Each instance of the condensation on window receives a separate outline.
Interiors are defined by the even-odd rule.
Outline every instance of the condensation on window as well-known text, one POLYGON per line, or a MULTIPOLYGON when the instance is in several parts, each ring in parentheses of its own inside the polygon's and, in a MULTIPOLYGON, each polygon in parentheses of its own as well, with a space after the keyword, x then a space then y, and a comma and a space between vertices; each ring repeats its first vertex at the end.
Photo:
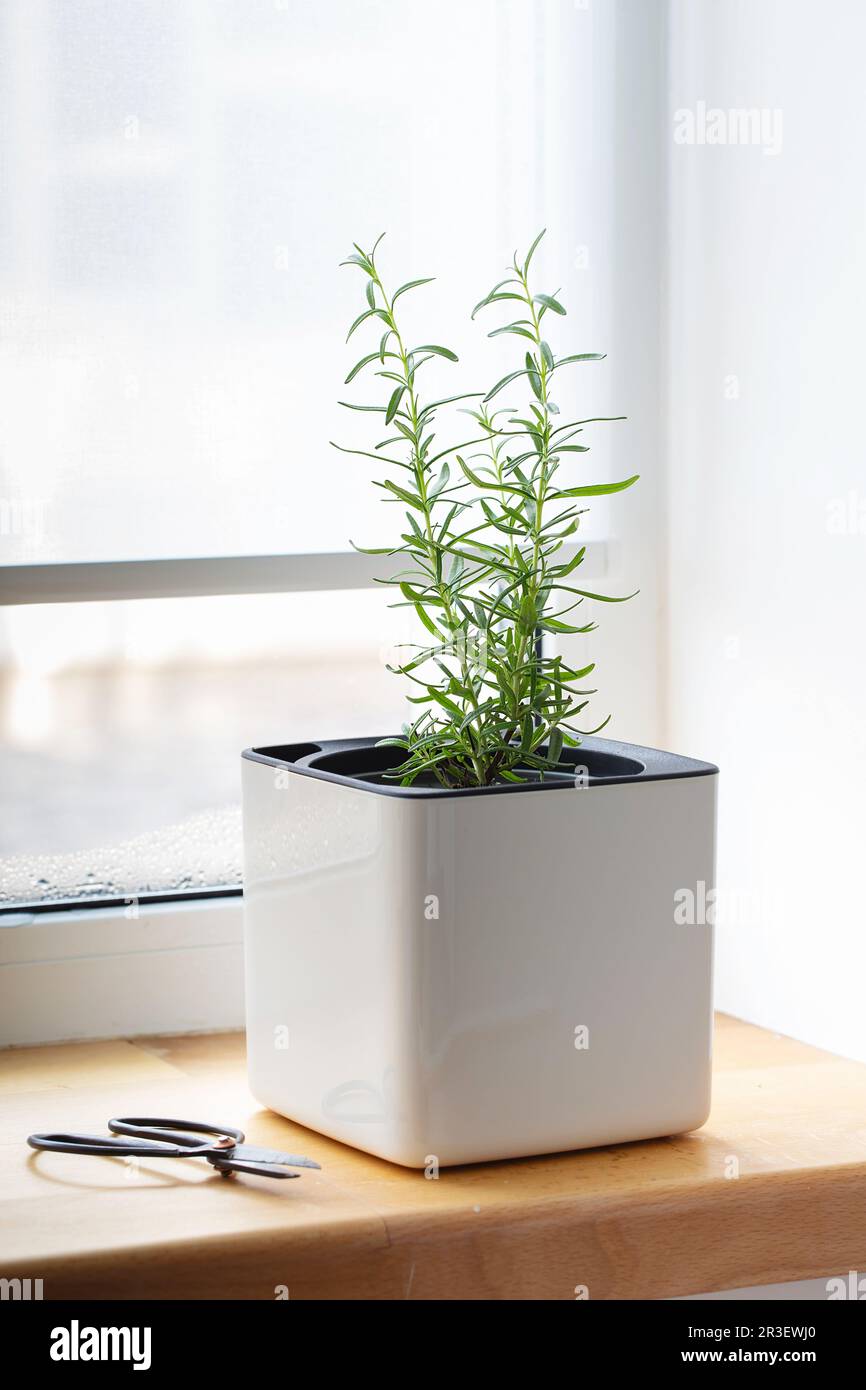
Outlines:
POLYGON ((242 877, 240 815, 242 750, 246 747, 394 733, 406 718, 405 685, 385 668, 397 659, 402 641, 417 639, 415 614, 391 607, 391 590, 51 605, 0 609, 0 906, 124 899, 150 894, 193 893, 239 885, 242 877))
POLYGON ((182 821, 113 843, 62 854, 23 854, 0 859, 0 898, 6 907, 106 899, 130 903, 143 896, 182 893, 198 893, 220 887, 238 887, 242 879, 241 813, 238 805, 228 805, 198 814, 182 821))

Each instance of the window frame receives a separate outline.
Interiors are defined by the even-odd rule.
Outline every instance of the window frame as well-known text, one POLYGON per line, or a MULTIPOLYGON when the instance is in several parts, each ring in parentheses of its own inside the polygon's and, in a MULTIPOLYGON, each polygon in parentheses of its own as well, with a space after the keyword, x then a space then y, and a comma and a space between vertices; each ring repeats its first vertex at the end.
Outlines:
POLYGON ((51 562, 0 566, 0 604, 7 606, 49 603, 195 597, 373 588, 376 580, 397 573, 400 564, 385 557, 351 552, 330 552, 166 558, 142 560, 51 562))
POLYGON ((103 1038, 233 1030, 244 1027, 243 911, 239 892, 234 895, 122 907, 79 907, 70 912, 17 912, 0 918, 0 1047, 103 1038))
MULTIPOLYGON (((50 562, 26 564, 0 564, 0 606, 19 606, 31 604, 165 598, 177 598, 361 589, 373 588, 378 581, 396 576, 405 565, 401 557, 337 551, 323 552, 164 558, 141 560, 50 562)), ((561 552, 563 560, 570 560, 580 548, 586 550, 581 572, 594 579, 607 573, 609 542, 601 538, 579 543, 565 543, 561 552)))

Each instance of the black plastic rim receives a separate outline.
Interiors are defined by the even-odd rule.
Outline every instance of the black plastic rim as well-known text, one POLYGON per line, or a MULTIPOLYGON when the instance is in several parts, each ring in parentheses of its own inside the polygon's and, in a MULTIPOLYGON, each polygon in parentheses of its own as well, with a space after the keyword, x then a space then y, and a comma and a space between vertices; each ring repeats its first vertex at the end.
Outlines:
POLYGON ((246 749, 242 758, 301 775, 334 782, 378 795, 423 798, 481 796, 561 790, 574 787, 578 768, 587 768, 586 784, 588 788, 718 774, 716 765, 653 749, 607 739, 586 738, 578 748, 563 750, 563 757, 575 768, 575 772, 548 775, 544 780, 497 784, 489 787, 454 789, 426 785, 406 787, 377 780, 383 766, 394 766, 400 750, 376 748, 380 738, 365 738, 288 744, 246 749))

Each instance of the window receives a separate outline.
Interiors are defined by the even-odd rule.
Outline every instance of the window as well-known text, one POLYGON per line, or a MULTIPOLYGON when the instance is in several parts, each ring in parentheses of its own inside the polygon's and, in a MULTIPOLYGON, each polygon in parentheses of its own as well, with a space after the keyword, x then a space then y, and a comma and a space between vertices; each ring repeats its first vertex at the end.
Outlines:
MULTIPOLYGON (((396 281, 443 272, 443 247, 448 247, 448 274, 412 308, 432 341, 451 340, 454 318, 466 325, 461 349, 470 363, 482 353, 484 383, 497 379, 497 349, 467 315, 512 251, 509 238, 533 236, 544 165, 526 161, 526 126, 542 119, 534 59, 519 80, 509 80, 517 56, 533 54, 539 21, 509 0, 442 0, 433 23, 426 7, 401 0, 231 0, 227 3, 179 4, 174 0, 94 0, 86 5, 8 0, 2 14, 2 332, 4 562, 84 561, 346 550, 348 537, 381 535, 395 510, 381 507, 362 464, 328 447, 358 424, 336 404, 352 357, 339 351, 362 295, 357 273, 338 267, 355 238, 370 242, 387 230, 388 271, 396 281)), ((441 363, 440 381, 447 395, 449 364, 441 363)))
MULTIPOLYGON (((371 579, 382 567, 350 551, 349 538, 376 545, 393 536, 397 509, 381 506, 364 462, 332 451, 329 439, 357 438, 357 420, 337 405, 354 352, 339 349, 360 300, 359 277, 338 267, 353 237, 368 241, 387 230, 388 272, 397 284, 415 275, 448 273, 410 307, 426 339, 451 343, 482 388, 503 373, 508 349, 467 316, 521 239, 527 244, 549 213, 551 257, 569 267, 581 344, 592 350, 602 314, 584 275, 584 246, 562 242, 576 232, 596 248, 598 284, 604 280, 605 157, 586 133, 602 123, 595 49, 607 22, 572 4, 442 0, 436 11, 400 0, 222 0, 218 2, 7 0, 0 14, 0 147, 4 192, 0 214, 0 372, 4 404, 0 435, 0 741, 6 809, 0 855, 0 896, 6 906, 234 890, 239 882, 238 753, 245 744, 393 729, 403 715, 403 692, 384 670, 382 654, 407 634, 371 579)), ((603 372, 593 384, 593 413, 612 413, 603 372)), ((592 513, 586 539, 603 536, 604 509, 592 513)), ((449 393, 449 365, 441 362, 439 384, 449 393)))
POLYGON ((383 590, 35 606, 6 609, 0 675, 0 738, 5 756, 1 795, 0 898, 8 908, 32 902, 44 906, 95 900, 126 901, 148 896, 236 889, 241 882, 240 753, 244 746, 298 739, 360 736, 397 729, 405 716, 401 687, 384 668, 399 641, 407 640, 405 610, 389 608, 390 594, 383 590))

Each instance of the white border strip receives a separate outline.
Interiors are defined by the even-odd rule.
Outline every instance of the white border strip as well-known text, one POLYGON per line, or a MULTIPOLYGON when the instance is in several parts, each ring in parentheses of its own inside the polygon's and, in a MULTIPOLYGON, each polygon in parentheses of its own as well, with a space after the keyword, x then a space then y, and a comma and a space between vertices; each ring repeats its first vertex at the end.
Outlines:
POLYGON ((40 1043, 164 1033, 203 1032, 240 1028, 244 1024, 242 899, 230 898, 120 908, 10 915, 0 920, 0 1046, 22 1046, 40 1043))
MULTIPOLYGON (((365 589, 405 568, 405 558, 336 552, 332 553, 213 557, 0 566, 0 604, 8 605, 270 593, 279 592, 365 589)), ((607 572, 607 541, 587 542, 582 574, 597 577, 607 572)), ((562 559, 570 559, 579 547, 573 544, 562 547, 562 559)))

